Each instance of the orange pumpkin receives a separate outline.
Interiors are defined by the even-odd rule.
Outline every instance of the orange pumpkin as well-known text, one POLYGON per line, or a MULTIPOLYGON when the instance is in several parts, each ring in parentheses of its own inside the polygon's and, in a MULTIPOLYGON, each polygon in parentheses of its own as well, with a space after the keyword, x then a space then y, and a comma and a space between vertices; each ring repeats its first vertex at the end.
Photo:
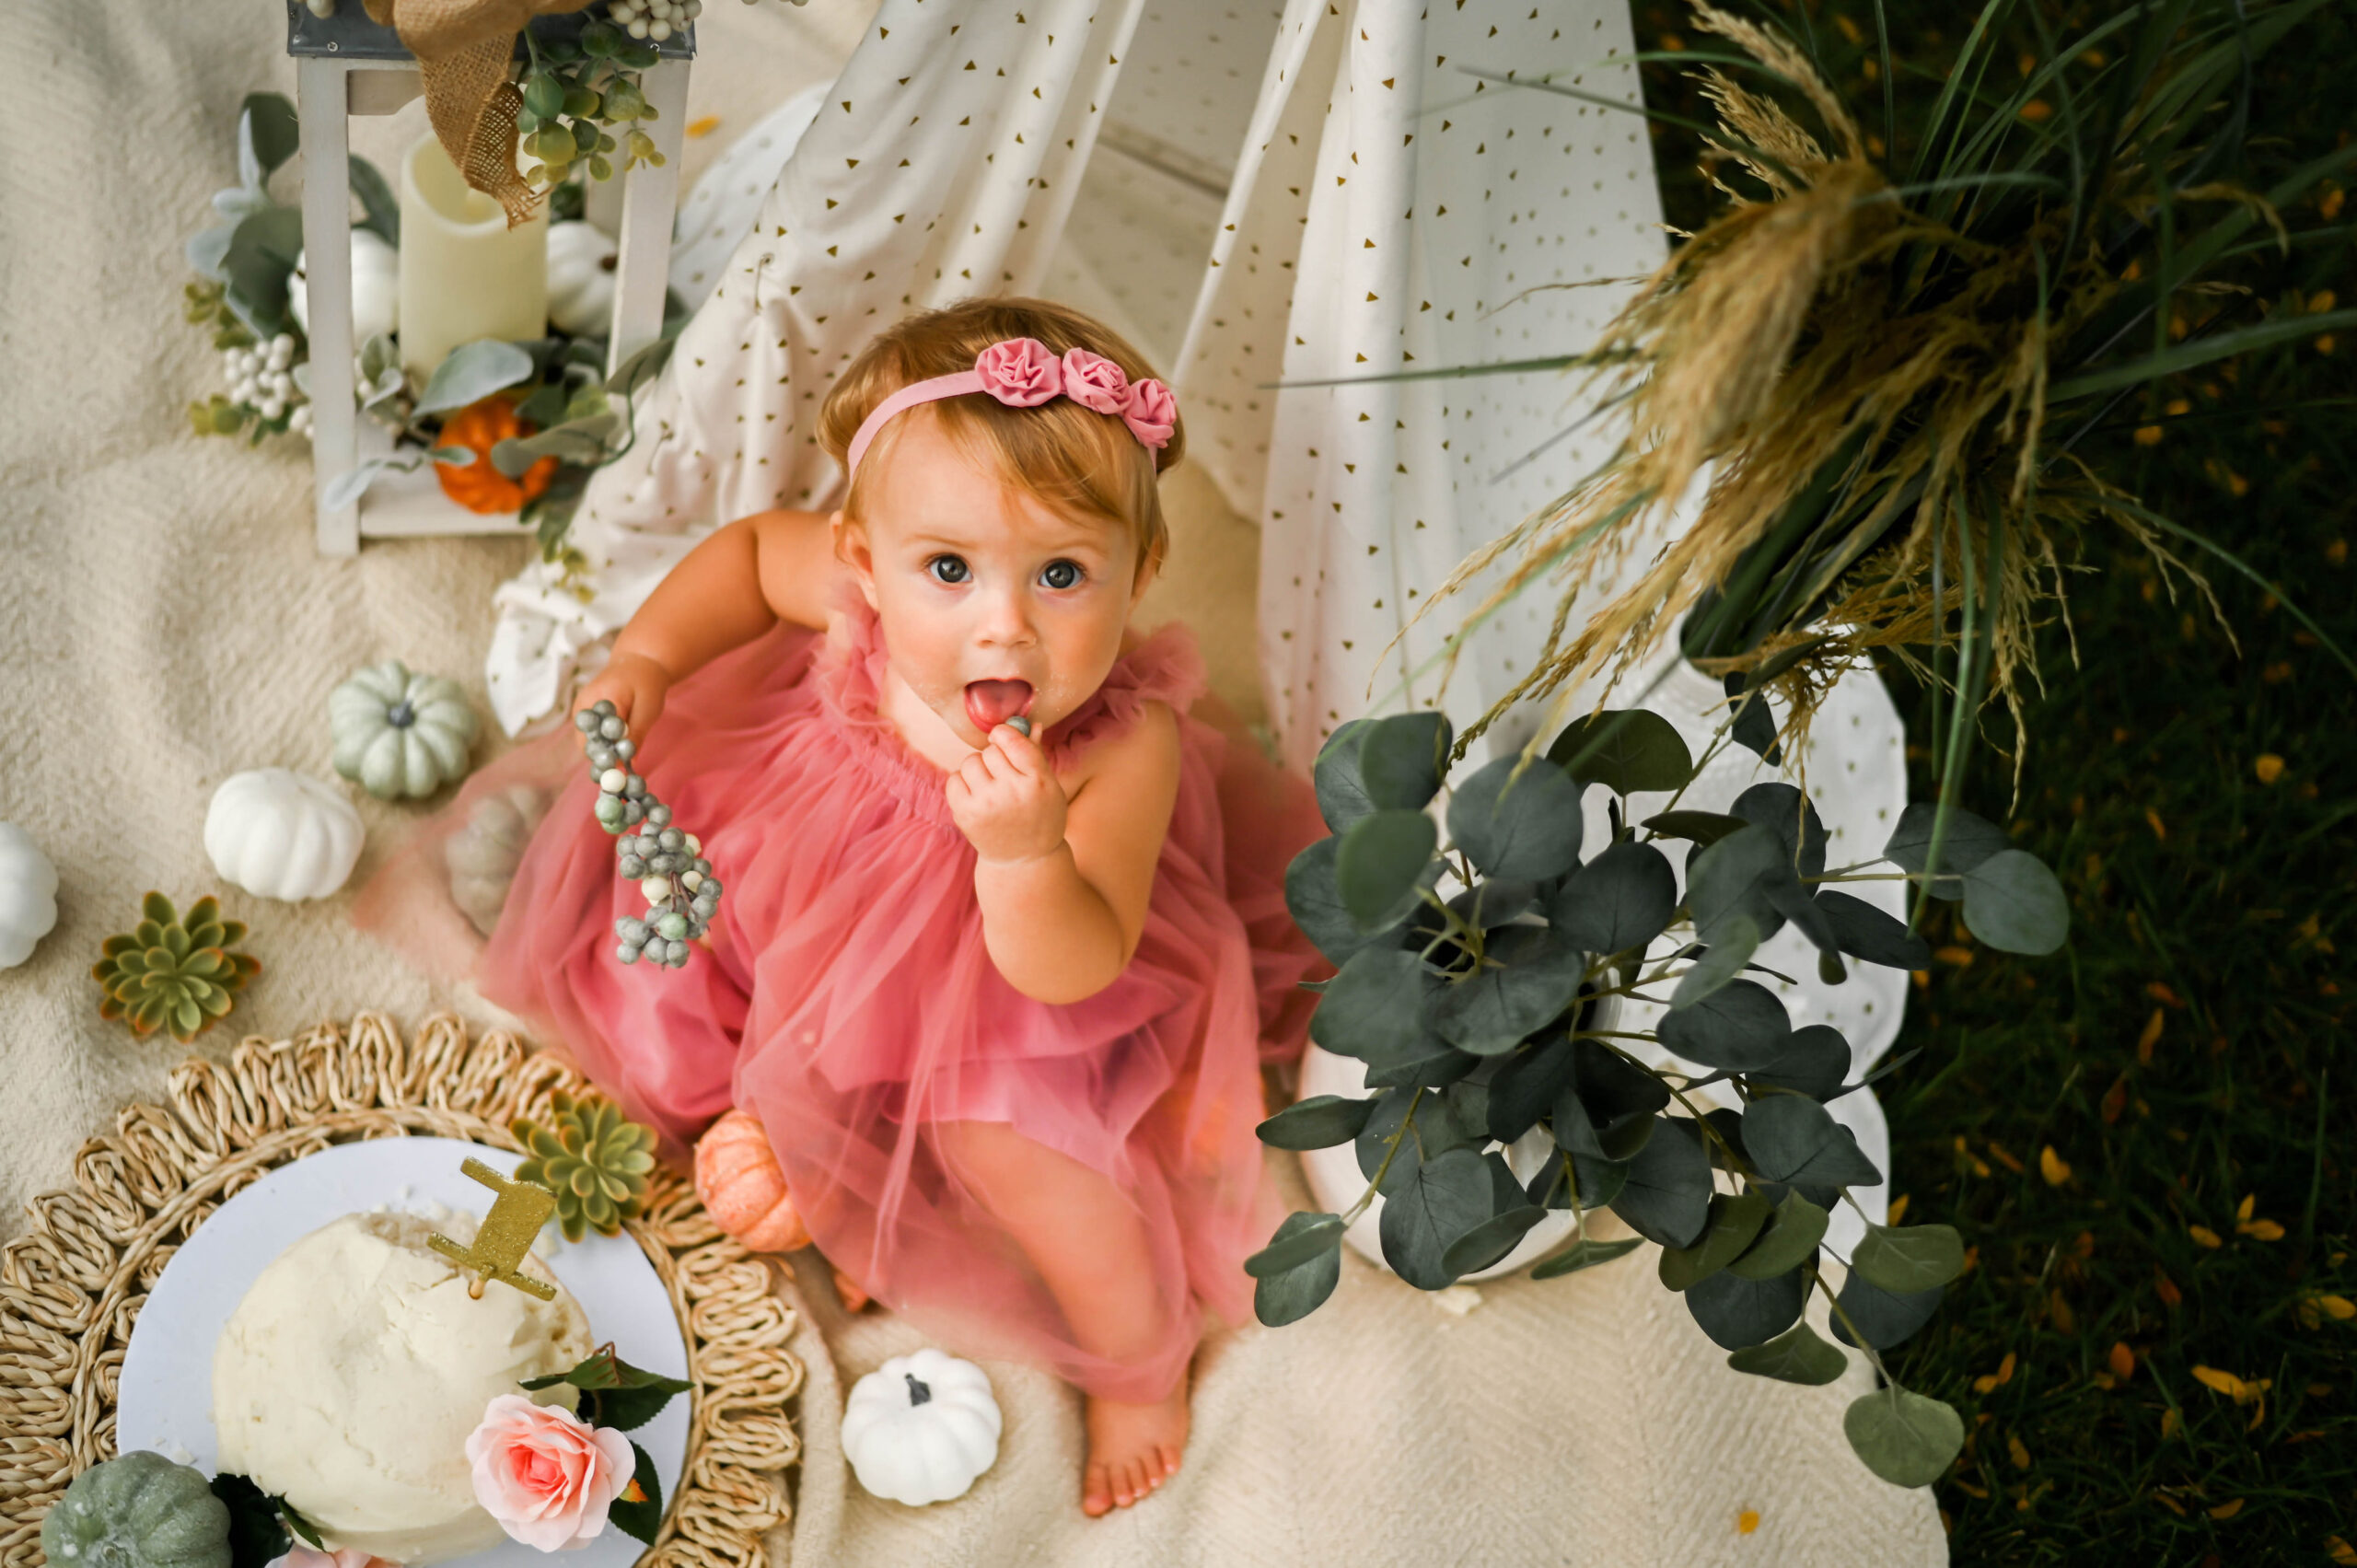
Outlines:
POLYGON ((699 1198, 720 1228, 754 1252, 785 1252, 809 1245, 812 1239, 787 1191, 785 1180, 759 1121, 741 1110, 730 1110, 701 1137, 695 1149, 695 1181, 699 1198))
POLYGON ((466 447, 476 454, 475 461, 465 465, 435 463, 435 472, 442 490, 452 501, 470 511, 485 514, 518 513, 525 505, 547 489, 560 465, 554 456, 539 459, 517 479, 509 479, 494 467, 489 455, 498 441, 535 435, 536 427, 517 417, 514 397, 503 392, 475 402, 446 418, 436 445, 466 447))

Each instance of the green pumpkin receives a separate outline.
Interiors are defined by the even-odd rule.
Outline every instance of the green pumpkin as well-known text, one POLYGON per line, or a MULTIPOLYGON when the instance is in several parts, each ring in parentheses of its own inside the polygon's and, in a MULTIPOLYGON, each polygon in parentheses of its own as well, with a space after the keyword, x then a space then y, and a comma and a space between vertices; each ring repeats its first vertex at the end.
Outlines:
POLYGON ((148 1451, 134 1451, 92 1467, 78 1475, 41 1521, 41 1548, 52 1568, 229 1568, 231 1515, 200 1471, 148 1451))
POLYGON ((340 774, 356 782, 377 798, 424 797, 465 775, 480 721, 459 685, 448 678, 412 674, 401 661, 393 660, 360 669, 331 694, 330 704, 334 765, 340 774))

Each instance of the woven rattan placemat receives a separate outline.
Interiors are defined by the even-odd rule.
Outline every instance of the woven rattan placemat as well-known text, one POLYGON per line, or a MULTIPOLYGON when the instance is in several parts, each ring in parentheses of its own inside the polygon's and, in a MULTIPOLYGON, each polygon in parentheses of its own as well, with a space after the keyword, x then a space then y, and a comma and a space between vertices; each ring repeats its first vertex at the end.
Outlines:
MULTIPOLYGON (((545 1115, 553 1092, 585 1093, 589 1086, 565 1065, 500 1031, 471 1040, 457 1016, 434 1016, 408 1040, 386 1015, 364 1011, 346 1027, 326 1022, 292 1040, 245 1039, 224 1063, 192 1058, 171 1072, 168 1104, 135 1104, 118 1112, 114 1132, 87 1141, 75 1157, 73 1188, 41 1193, 28 1204, 29 1229, 0 1250, 0 1568, 41 1564, 39 1522, 77 1472, 114 1454, 116 1381, 137 1313, 176 1248, 225 1201, 273 1168, 335 1144, 378 1137, 435 1134, 513 1150, 512 1118, 545 1115)), ((687 1459, 656 1545, 641 1558, 641 1568, 761 1568, 765 1533, 789 1514, 784 1474, 801 1451, 786 1406, 801 1387, 805 1368, 787 1348, 795 1312, 774 1291, 768 1265, 718 1231, 681 1176, 659 1167, 642 1217, 626 1224, 668 1291, 687 1343, 693 1391, 687 1459)))

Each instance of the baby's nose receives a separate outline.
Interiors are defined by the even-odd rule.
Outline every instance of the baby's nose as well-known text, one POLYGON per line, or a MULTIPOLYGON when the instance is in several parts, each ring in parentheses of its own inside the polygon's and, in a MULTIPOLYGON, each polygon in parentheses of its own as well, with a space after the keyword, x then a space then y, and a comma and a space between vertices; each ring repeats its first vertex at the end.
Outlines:
POLYGON ((999 646, 1026 645, 1034 640, 1034 633, 1028 613, 1028 606, 1022 595, 1010 593, 991 593, 984 595, 978 634, 984 643, 999 646))

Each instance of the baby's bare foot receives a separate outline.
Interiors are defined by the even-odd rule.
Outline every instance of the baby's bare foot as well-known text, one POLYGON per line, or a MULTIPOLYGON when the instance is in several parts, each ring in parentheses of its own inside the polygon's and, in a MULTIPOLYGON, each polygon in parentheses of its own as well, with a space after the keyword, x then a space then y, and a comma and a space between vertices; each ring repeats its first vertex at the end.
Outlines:
POLYGON ((1104 1516, 1115 1506, 1128 1507, 1155 1489, 1178 1469, 1187 1439, 1190 1417, 1187 1383, 1183 1380, 1168 1398, 1153 1403, 1132 1404, 1088 1397, 1086 1414, 1088 1443, 1084 1479, 1083 1511, 1091 1517, 1104 1516))

